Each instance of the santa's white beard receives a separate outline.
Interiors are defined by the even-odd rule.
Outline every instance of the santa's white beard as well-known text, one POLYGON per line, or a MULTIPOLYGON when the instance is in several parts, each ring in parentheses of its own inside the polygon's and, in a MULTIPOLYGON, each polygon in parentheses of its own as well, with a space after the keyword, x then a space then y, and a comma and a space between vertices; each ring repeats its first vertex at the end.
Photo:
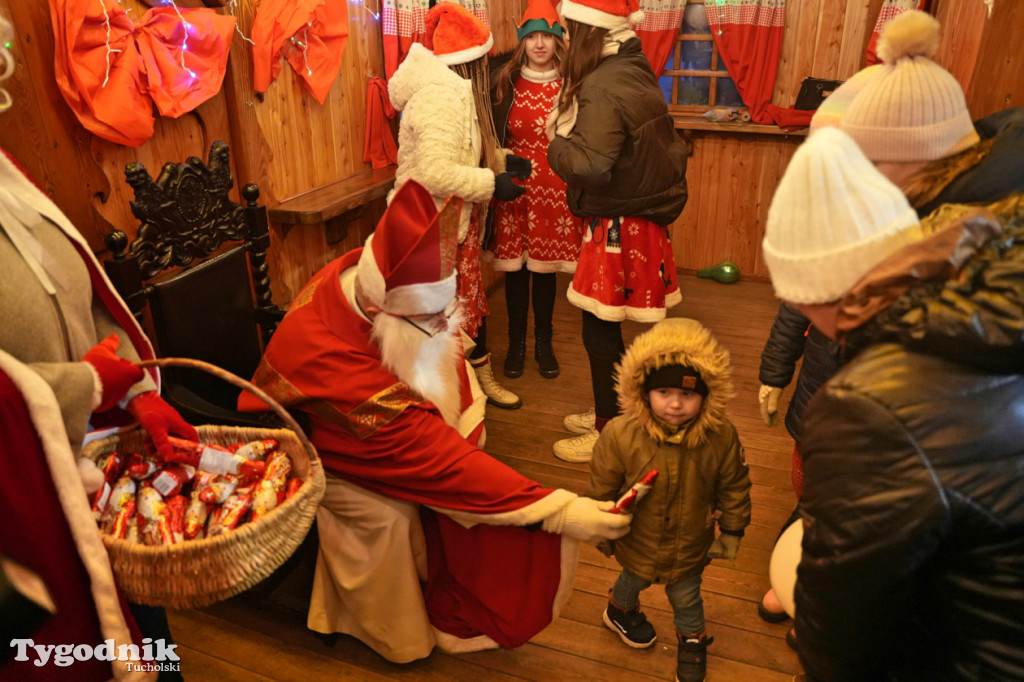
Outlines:
POLYGON ((404 319, 381 312, 374 318, 371 338, 381 350, 382 361, 385 367, 439 409, 446 423, 452 426, 457 426, 461 412, 460 383, 458 372, 459 363, 463 362, 461 341, 457 333, 461 316, 458 312, 448 320, 448 330, 431 338, 404 319))

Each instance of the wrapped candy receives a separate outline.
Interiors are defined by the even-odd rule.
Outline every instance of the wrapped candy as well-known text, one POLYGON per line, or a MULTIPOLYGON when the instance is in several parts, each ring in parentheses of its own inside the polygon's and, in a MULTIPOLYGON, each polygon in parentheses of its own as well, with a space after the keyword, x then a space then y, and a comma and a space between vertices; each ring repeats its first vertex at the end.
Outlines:
POLYGON ((109 534, 113 524, 113 520, 116 515, 129 501, 136 499, 136 483, 129 475, 125 474, 118 478, 111 491, 107 505, 102 517, 102 527, 103 531, 109 534))
POLYGON ((127 537, 131 520, 135 517, 136 511, 136 502, 134 494, 128 493, 121 508, 113 517, 109 534, 113 537, 123 539, 127 537))
POLYGON ((175 437, 169 436, 169 440, 172 446, 171 455, 167 457, 167 461, 185 464, 216 474, 234 474, 255 479, 261 477, 265 468, 265 463, 247 459, 232 452, 226 448, 219 446, 199 443, 175 437))
POLYGON ((608 510, 611 513, 629 513, 632 509, 653 487, 654 482, 658 475, 658 470, 652 469, 645 474, 644 476, 619 498, 614 506, 608 510))
POLYGON ((284 500, 286 501, 296 494, 303 484, 303 480, 297 477, 287 480, 286 489, 284 500))
POLYGON ((129 542, 136 543, 136 544, 140 543, 140 535, 138 527, 138 517, 137 513, 134 513, 129 520, 126 535, 124 539, 129 542))
POLYGON ((291 469, 291 461, 285 452, 275 452, 268 460, 265 476, 253 488, 251 521, 255 521, 264 516, 278 506, 284 498, 286 481, 291 469))
POLYGON ((163 497, 168 498, 177 495, 185 484, 193 480, 197 469, 188 465, 177 463, 171 463, 163 466, 152 478, 152 484, 163 497))
POLYGON ((195 486, 191 494, 191 498, 184 514, 184 523, 183 534, 185 540, 202 539, 205 535, 205 528, 209 511, 209 505, 200 498, 200 490, 195 486))
POLYGON ((169 508, 160 493, 150 485, 143 484, 140 488, 137 497, 137 503, 140 532, 145 545, 167 545, 174 544, 175 540, 171 525, 171 517, 169 508))
POLYGON ((184 538, 185 513, 190 500, 181 495, 175 495, 165 500, 169 513, 170 527, 175 543, 183 542, 184 538))
POLYGON ((241 445, 234 450, 235 454, 250 460, 265 460, 267 456, 276 450, 279 444, 277 440, 273 439, 264 439, 249 442, 241 445))
POLYGON ((129 474, 134 480, 143 480, 148 478, 154 474, 158 469, 159 465, 157 461, 151 458, 146 457, 140 453, 133 453, 128 458, 125 464, 125 472, 129 474))
POLYGON ((91 502, 91 507, 98 517, 102 515, 108 505, 114 484, 119 476, 122 464, 122 456, 115 452, 103 458, 100 462, 98 467, 103 474, 104 481, 100 488, 94 493, 91 502))
POLYGON ((200 489, 199 498, 204 502, 208 504, 223 504, 238 486, 239 482, 237 477, 231 476, 216 476, 214 479, 208 482, 200 489))
POLYGON ((236 489, 216 512, 215 516, 211 517, 207 531, 207 537, 215 537, 237 527, 251 507, 252 497, 252 487, 245 487, 236 489))

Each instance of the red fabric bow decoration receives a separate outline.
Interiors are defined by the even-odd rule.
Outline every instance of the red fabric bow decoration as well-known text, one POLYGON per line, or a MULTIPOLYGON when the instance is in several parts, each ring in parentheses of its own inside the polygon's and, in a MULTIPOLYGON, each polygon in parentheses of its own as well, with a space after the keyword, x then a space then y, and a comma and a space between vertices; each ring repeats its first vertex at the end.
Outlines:
POLYGON ((280 58, 284 57, 319 103, 323 104, 339 70, 348 33, 347 3, 341 0, 261 0, 252 28, 254 75, 254 90, 264 93, 281 72, 280 58))
POLYGON ((225 74, 236 19, 205 8, 158 7, 148 10, 137 24, 115 0, 49 0, 55 39, 55 76, 63 97, 84 127, 96 135, 119 144, 138 147, 152 136, 155 120, 152 110, 154 101, 161 115, 177 117, 197 107, 219 91, 225 74), (182 43, 187 45, 182 66, 182 43))

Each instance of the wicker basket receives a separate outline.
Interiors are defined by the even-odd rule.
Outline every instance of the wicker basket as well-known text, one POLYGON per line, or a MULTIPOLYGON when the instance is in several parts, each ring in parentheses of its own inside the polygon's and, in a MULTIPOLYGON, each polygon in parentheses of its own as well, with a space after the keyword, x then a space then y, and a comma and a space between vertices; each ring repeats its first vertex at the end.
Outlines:
MULTIPOLYGON (((292 463, 292 473, 305 481, 295 494, 261 519, 218 536, 166 546, 146 546, 102 534, 118 584, 128 599, 136 603, 174 608, 199 607, 229 598, 255 585, 276 570, 299 546, 310 528, 325 487, 324 472, 315 450, 298 424, 278 403, 252 384, 215 366, 196 360, 180 358, 164 358, 140 362, 140 366, 180 366, 204 370, 252 393, 264 401, 290 426, 291 430, 206 425, 197 428, 201 442, 222 445, 271 438, 279 441, 279 448, 288 454, 292 463)), ((140 452, 146 435, 140 428, 130 431, 90 443, 81 453, 97 462, 111 452, 140 452)))

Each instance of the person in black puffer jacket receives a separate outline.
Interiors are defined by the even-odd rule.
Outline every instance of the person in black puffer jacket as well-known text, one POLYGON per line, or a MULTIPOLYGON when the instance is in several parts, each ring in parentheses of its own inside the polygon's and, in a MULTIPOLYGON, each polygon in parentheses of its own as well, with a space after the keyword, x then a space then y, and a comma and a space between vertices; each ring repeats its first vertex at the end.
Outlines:
POLYGON ((827 381, 840 367, 838 344, 812 325, 809 320, 796 309, 784 303, 780 306, 761 356, 759 379, 762 385, 759 394, 760 406, 766 425, 774 426, 777 420, 778 401, 783 389, 792 381, 797 361, 803 358, 796 385, 783 422, 796 444, 793 457, 793 486, 798 498, 802 495, 801 468, 798 451, 801 430, 800 423, 804 409, 819 387, 827 381))
POLYGON ((795 154, 772 202, 763 249, 777 296, 795 306, 821 330, 841 343, 846 364, 812 399, 804 412, 800 445, 804 461, 803 552, 795 588, 796 620, 801 664, 810 680, 1024 680, 1024 429, 1024 198, 1018 192, 986 209, 946 204, 920 222, 899 189, 886 180, 843 132, 827 128, 813 135, 795 154), (808 185, 822 189, 808 196, 808 185))

